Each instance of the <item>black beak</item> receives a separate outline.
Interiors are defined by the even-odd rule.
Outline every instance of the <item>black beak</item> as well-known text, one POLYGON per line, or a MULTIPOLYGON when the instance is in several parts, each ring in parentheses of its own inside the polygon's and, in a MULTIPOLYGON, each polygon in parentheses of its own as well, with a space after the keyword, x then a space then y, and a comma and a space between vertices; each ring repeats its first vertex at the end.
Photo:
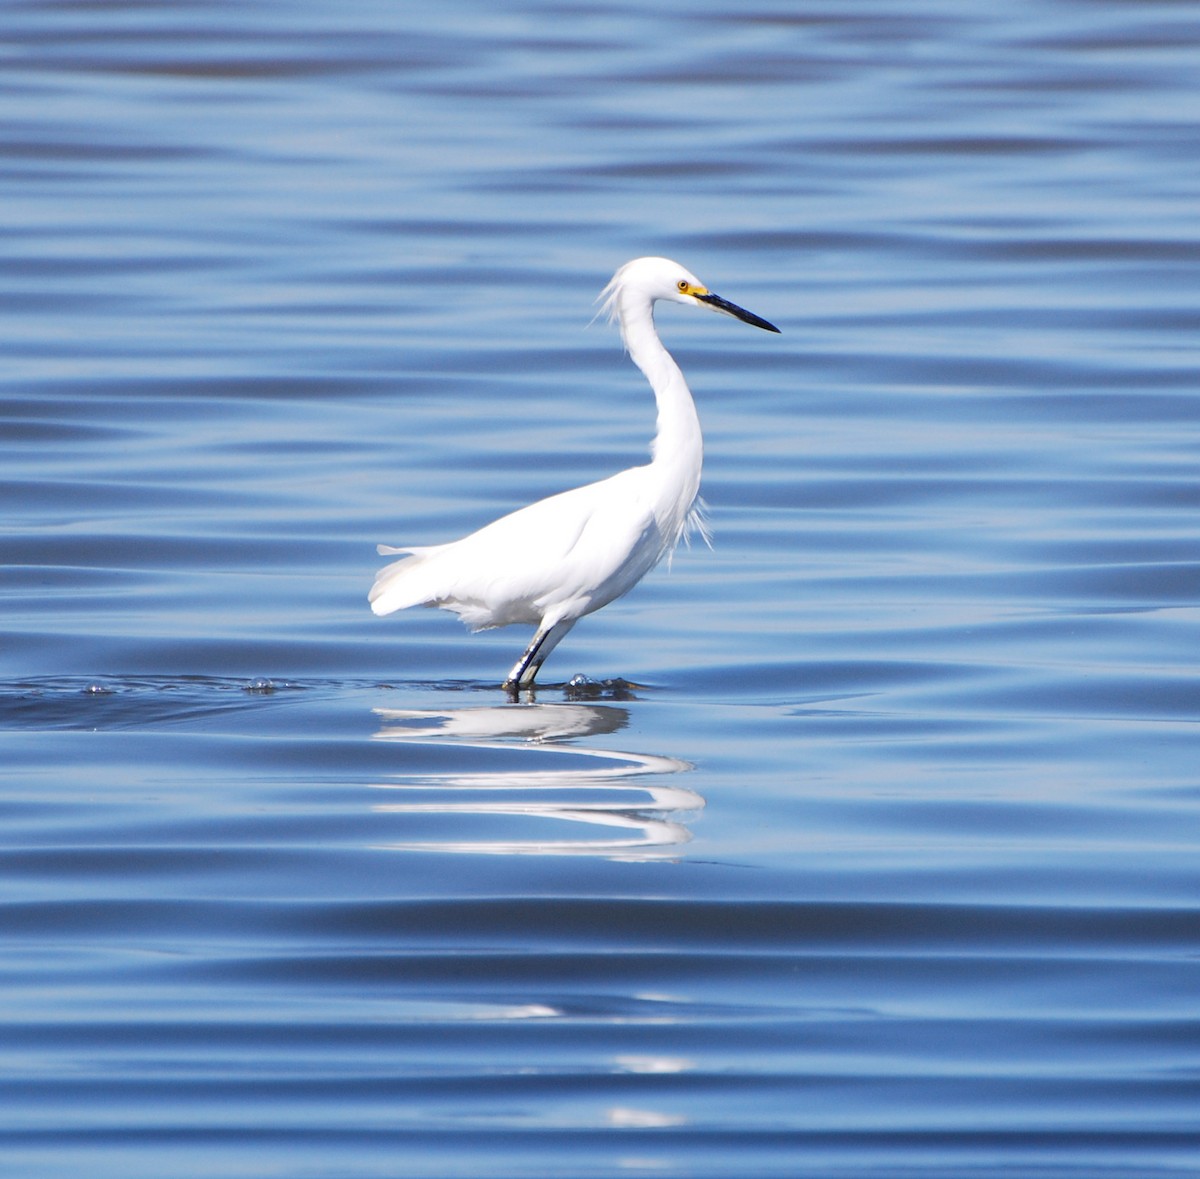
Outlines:
POLYGON ((749 324, 770 332, 780 333, 780 329, 764 319, 738 306, 715 294, 709 293, 701 295, 696 295, 697 300, 749 324))

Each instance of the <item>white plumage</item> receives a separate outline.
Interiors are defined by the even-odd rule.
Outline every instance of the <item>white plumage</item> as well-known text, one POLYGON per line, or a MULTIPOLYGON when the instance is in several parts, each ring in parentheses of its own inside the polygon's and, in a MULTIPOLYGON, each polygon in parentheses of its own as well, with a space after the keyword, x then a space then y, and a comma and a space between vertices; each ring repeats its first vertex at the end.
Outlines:
POLYGON ((379 571, 368 597, 378 616, 419 604, 453 610, 473 631, 519 623, 536 626, 536 635, 504 683, 509 690, 530 685, 547 656, 578 620, 626 593, 693 528, 703 530, 698 501, 703 443, 694 403, 682 373, 656 335, 652 307, 657 300, 707 306, 773 332, 778 328, 713 294, 679 264, 663 258, 639 258, 620 268, 603 292, 604 307, 619 324, 626 349, 647 378, 655 394, 658 416, 651 462, 526 506, 459 540, 436 546, 395 548, 379 545, 381 555, 407 554, 379 571))

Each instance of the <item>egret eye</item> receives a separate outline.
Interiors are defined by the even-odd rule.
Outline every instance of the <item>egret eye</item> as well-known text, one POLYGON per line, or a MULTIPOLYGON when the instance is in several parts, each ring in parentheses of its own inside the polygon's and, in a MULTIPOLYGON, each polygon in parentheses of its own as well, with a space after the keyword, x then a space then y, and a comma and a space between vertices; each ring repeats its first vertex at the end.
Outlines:
POLYGON ((678 281, 677 286, 678 290, 682 293, 688 293, 690 285, 688 281, 682 279, 678 281))

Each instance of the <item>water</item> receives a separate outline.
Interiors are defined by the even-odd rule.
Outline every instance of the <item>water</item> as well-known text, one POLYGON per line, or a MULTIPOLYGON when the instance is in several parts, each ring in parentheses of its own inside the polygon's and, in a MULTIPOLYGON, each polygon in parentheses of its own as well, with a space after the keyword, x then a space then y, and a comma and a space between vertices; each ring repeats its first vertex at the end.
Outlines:
POLYGON ((1196 10, 1173 3, 574 4, 215 4, 11 4, 3 17, 0 468, 0 805, 3 821, 0 1173, 24 1177, 258 1176, 1144 1176, 1200 1174, 1198 492, 1196 10), (365 606, 378 543, 444 541, 528 500, 642 460, 653 421, 650 397, 591 302, 617 264, 650 251, 677 257, 720 292, 781 325, 780 338, 671 307, 659 319, 702 407, 715 551, 685 550, 624 601, 581 624, 548 662, 537 698, 510 704, 496 686, 529 636, 509 630, 471 638, 435 611, 375 620, 365 606))

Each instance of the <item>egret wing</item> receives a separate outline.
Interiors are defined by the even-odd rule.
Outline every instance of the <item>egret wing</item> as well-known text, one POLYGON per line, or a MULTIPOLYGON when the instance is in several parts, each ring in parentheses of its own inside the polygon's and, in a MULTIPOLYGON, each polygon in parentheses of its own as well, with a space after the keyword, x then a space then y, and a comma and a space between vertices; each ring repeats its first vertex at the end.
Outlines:
POLYGON ((379 571, 370 596, 373 611, 380 615, 420 603, 452 609, 475 629, 519 622, 540 624, 550 603, 577 599, 585 586, 606 579, 618 568, 627 549, 638 541, 653 518, 649 509, 631 501, 616 481, 630 482, 632 471, 555 495, 524 507, 453 543, 419 549, 393 549, 388 551, 411 554, 379 571))

